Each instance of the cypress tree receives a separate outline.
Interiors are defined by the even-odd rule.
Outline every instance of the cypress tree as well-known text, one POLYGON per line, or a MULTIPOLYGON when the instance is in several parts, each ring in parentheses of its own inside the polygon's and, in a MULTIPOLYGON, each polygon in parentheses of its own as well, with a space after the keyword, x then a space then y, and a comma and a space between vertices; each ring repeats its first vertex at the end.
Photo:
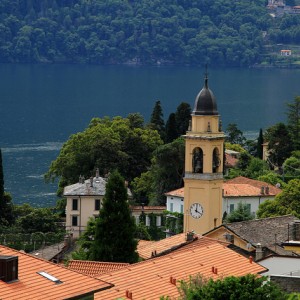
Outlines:
POLYGON ((260 130, 257 142, 257 154, 256 156, 261 159, 263 159, 263 141, 264 143, 263 137, 263 133, 261 128, 260 130))
POLYGON ((183 102, 177 107, 176 113, 175 114, 177 127, 178 135, 184 135, 188 129, 189 125, 189 121, 191 120, 191 109, 190 104, 183 102))
POLYGON ((122 262, 133 263, 138 260, 138 255, 136 251, 137 242, 134 238, 136 228, 134 220, 131 216, 129 206, 127 200, 127 190, 124 183, 124 180, 118 172, 114 171, 110 176, 106 185, 106 190, 99 216, 96 222, 95 238, 91 248, 91 251, 89 257, 91 260, 111 262, 122 262))
POLYGON ((13 217, 11 200, 11 196, 4 191, 4 175, 3 168, 2 155, 2 151, 0 148, 0 225, 2 225, 6 226, 12 223, 13 221, 13 217))
POLYGON ((169 116, 169 117, 166 124, 166 143, 169 143, 176 139, 178 136, 177 128, 176 123, 175 113, 171 113, 169 116))
POLYGON ((161 103, 158 99, 156 102, 151 115, 150 124, 150 128, 151 128, 158 131, 159 134, 163 141, 164 139, 165 141, 165 125, 163 117, 162 106, 161 108, 161 103))

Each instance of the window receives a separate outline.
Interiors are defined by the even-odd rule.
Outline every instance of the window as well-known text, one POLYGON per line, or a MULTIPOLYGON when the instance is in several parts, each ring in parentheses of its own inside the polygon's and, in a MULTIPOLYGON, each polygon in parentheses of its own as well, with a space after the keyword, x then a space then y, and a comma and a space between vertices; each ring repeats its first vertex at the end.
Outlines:
POLYGON ((173 212, 173 203, 170 203, 170 212, 173 212))
POLYGON ((100 209, 100 199, 95 199, 95 211, 99 211, 100 209))
POLYGON ((156 226, 159 227, 161 226, 161 216, 156 216, 156 226))
POLYGON ((138 225, 140 220, 139 216, 135 216, 135 221, 136 225, 138 225))
POLYGON ((72 202, 72 209, 73 211, 77 211, 78 209, 78 199, 73 199, 72 202))
POLYGON ((181 204, 180 209, 180 213, 183 213, 183 204, 181 204))
POLYGON ((150 219, 148 215, 146 215, 146 223, 145 221, 146 225, 145 223, 146 226, 150 226, 150 219))
POLYGON ((230 210, 229 211, 230 213, 234 211, 234 204, 230 204, 230 210))
POLYGON ((78 226, 78 216, 72 216, 72 226, 78 226))

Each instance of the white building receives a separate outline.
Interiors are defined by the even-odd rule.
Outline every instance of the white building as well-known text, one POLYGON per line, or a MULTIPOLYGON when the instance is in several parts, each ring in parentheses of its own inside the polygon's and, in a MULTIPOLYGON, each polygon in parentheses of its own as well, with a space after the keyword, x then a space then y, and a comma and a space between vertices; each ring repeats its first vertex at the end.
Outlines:
MULTIPOLYGON (((255 215, 257 211, 260 204, 267 200, 271 200, 275 198, 275 196, 281 192, 282 190, 269 184, 261 181, 255 180, 240 176, 236 178, 229 180, 223 183, 223 215, 225 212, 228 214, 235 210, 240 202, 248 205, 250 212, 255 215)), ((167 210, 173 212, 184 213, 184 187, 176 190, 166 193, 167 199, 167 210)), ((185 213, 189 213, 187 210, 185 213)))

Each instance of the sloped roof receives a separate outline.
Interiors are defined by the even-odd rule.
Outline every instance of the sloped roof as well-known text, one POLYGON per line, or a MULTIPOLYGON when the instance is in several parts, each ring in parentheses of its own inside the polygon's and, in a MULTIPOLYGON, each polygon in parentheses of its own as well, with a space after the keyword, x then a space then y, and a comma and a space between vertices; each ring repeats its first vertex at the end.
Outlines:
POLYGON ((291 226, 295 221, 299 221, 299 219, 291 215, 284 215, 286 216, 270 217, 271 218, 258 219, 221 225, 226 227, 234 233, 243 239, 249 242, 253 245, 259 243, 264 247, 272 247, 275 243, 279 244, 288 240, 291 236, 291 226))
MULTIPOLYGON (((282 190, 265 182, 257 180, 250 179, 242 176, 240 176, 233 179, 224 182, 222 187, 224 191, 223 194, 225 195, 222 197, 242 197, 255 196, 266 197, 275 196, 281 192, 282 190), (268 187, 270 192, 262 194, 261 191, 262 187, 268 187)), ((184 187, 176 190, 174 190, 164 194, 167 196, 171 196, 184 197, 184 187)))
POLYGON ((68 269, 60 265, 55 264, 16 250, 0 245, 0 256, 18 256, 18 281, 7 283, 1 280, 0 281, 0 296, 1 300, 21 300, 25 299, 36 300, 44 299, 51 300, 66 299, 90 293, 111 287, 111 284, 79 273, 68 269), (61 281, 63 283, 57 284, 37 273, 42 271, 48 273, 61 281))
POLYGON ((184 195, 184 189, 183 187, 179 189, 178 189, 165 193, 166 196, 171 196, 182 197, 183 199, 184 195))
POLYGON ((228 153, 225 153, 225 158, 226 156, 225 162, 225 166, 231 168, 235 167, 238 161, 238 158, 237 158, 233 156, 228 153))
POLYGON ((139 241, 137 248, 137 251, 140 257, 144 259, 148 259, 153 257, 154 256, 162 255, 163 253, 174 250, 188 243, 190 243, 186 241, 186 235, 185 233, 181 233, 158 241, 154 241, 146 243, 143 241, 139 241))
POLYGON ((233 179, 227 181, 223 183, 224 197, 255 196, 267 197, 271 196, 275 196, 281 192, 281 189, 280 189, 269 184, 265 182, 251 179, 241 176, 240 176, 233 179), (262 191, 262 186, 265 190, 265 191, 262 195, 261 189, 262 191), (269 190, 266 194, 266 188, 267 186, 269 190))
POLYGON ((129 263, 120 263, 106 262, 92 261, 74 260, 70 260, 68 264, 68 269, 70 269, 81 273, 87 275, 94 277, 98 276, 104 273, 110 272, 125 267, 129 265, 129 263))
POLYGON ((149 300, 154 299, 159 299, 160 296, 167 295, 171 297, 180 297, 177 287, 179 286, 178 280, 188 280, 190 276, 201 274, 205 277, 214 279, 231 275, 240 276, 247 274, 257 274, 266 271, 265 268, 236 253, 220 243, 214 240, 202 237, 197 240, 169 254, 144 261, 116 271, 98 276, 99 279, 110 282, 115 286, 109 290, 100 292, 95 294, 95 300, 106 299, 116 299, 120 298, 127 299, 126 292, 132 293, 132 300, 145 299, 149 300), (217 270, 217 274, 213 273, 213 267, 217 270))
POLYGON ((83 183, 80 182, 67 186, 64 189, 64 196, 83 196, 88 195, 95 196, 104 196, 105 192, 105 189, 107 181, 101 177, 96 177, 92 178, 92 185, 91 183, 91 179, 88 179, 82 182, 83 183))

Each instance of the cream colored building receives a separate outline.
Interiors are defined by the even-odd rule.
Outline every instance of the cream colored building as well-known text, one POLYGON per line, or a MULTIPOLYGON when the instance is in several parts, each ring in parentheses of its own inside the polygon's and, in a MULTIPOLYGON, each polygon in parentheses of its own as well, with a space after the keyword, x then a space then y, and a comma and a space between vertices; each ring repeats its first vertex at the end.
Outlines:
POLYGON ((87 180, 80 178, 79 182, 75 184, 64 187, 64 196, 67 200, 66 211, 66 231, 72 233, 74 237, 78 237, 86 229, 87 223, 90 217, 97 217, 99 213, 105 192, 106 180, 98 175, 98 171, 96 176, 91 178, 87 180))

